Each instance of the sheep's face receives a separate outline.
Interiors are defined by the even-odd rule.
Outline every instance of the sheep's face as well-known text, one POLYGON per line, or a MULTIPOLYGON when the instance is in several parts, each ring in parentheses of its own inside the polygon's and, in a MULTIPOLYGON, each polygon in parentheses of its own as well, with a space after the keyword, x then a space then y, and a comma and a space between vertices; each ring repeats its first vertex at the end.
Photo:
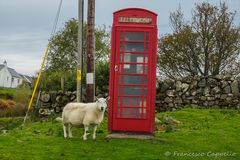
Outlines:
POLYGON ((98 100, 98 97, 96 102, 99 109, 99 110, 104 111, 106 110, 107 106, 107 99, 103 98, 99 98, 98 100))

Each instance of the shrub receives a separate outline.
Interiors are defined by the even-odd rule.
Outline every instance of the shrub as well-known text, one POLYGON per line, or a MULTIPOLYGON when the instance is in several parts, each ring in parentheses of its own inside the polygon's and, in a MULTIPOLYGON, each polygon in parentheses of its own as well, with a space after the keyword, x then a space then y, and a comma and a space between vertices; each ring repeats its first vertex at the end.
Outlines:
MULTIPOLYGON (((20 103, 16 103, 13 105, 9 105, 6 101, 0 100, 0 105, 1 103, 3 107, 4 104, 4 107, 0 108, 0 117, 11 117, 24 116, 27 110, 27 107, 24 105, 20 103)), ((13 103, 12 101, 11 103, 13 103)))
POLYGON ((8 109, 9 105, 6 100, 0 99, 0 109, 3 110, 8 109))
POLYGON ((14 116, 15 117, 20 116, 24 116, 27 110, 27 109, 26 105, 20 104, 22 103, 18 103, 16 104, 9 108, 11 109, 9 109, 10 113, 6 116, 14 116))
POLYGON ((14 100, 18 103, 23 103, 21 104, 26 105, 29 101, 31 93, 31 90, 29 86, 27 85, 22 85, 18 87, 14 96, 14 100))
POLYGON ((16 102, 12 100, 6 100, 6 103, 10 106, 16 105, 16 102))

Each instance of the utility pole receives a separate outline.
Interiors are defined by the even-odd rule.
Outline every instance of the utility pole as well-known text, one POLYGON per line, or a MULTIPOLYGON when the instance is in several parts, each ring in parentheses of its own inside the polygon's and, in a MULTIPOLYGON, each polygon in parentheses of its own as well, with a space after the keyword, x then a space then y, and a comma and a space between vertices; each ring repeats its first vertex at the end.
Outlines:
POLYGON ((95 35, 94 37, 95 29, 95 0, 88 0, 88 7, 87 24, 87 28, 88 26, 87 33, 87 39, 86 58, 87 68, 86 83, 86 101, 88 102, 92 102, 94 101, 95 93, 95 75, 94 71, 95 67, 95 45, 95 35))
POLYGON ((78 45, 77 62, 77 102, 81 102, 82 100, 82 85, 81 81, 82 73, 82 62, 83 40, 83 21, 84 5, 84 0, 78 0, 78 45))

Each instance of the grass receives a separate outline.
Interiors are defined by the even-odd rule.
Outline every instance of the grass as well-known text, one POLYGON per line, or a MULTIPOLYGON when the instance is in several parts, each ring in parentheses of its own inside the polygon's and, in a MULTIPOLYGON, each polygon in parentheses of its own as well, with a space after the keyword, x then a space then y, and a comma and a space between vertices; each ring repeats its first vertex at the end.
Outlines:
POLYGON ((5 99, 12 99, 16 91, 16 88, 10 88, 0 87, 0 98, 5 99))
POLYGON ((17 117, 16 123, 8 123, 8 129, 5 123, 14 119, 0 118, 0 130, 11 129, 7 134, 0 134, 0 159, 3 160, 34 159, 38 160, 48 159, 59 160, 64 159, 68 160, 83 159, 94 159, 110 159, 121 160, 130 159, 134 160, 137 159, 141 160, 150 159, 180 159, 184 160, 191 159, 240 159, 240 135, 240 110, 210 109, 200 109, 186 108, 181 110, 172 112, 165 112, 156 115, 159 119, 168 114, 182 123, 174 129, 168 129, 168 132, 160 131, 155 132, 156 138, 147 140, 133 139, 106 139, 107 131, 107 120, 106 118, 97 131, 97 141, 92 140, 90 135, 87 141, 82 141, 82 129, 73 128, 73 134, 74 138, 70 139, 64 139, 61 124, 47 120, 36 122, 28 122, 23 129, 17 128, 17 123, 21 123, 17 117))

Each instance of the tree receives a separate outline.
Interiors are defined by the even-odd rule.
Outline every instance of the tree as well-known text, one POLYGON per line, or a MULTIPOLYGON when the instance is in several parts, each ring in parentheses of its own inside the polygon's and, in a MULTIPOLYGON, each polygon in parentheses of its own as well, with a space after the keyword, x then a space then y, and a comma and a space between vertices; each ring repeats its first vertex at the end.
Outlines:
POLYGON ((236 70, 237 65, 233 68, 233 64, 237 64, 237 59, 238 59, 240 47, 239 48, 240 36, 240 27, 234 25, 233 21, 236 13, 229 12, 226 4, 221 2, 219 6, 215 6, 205 2, 198 4, 193 12, 191 22, 185 22, 180 7, 177 11, 170 14, 170 23, 173 29, 173 33, 164 36, 159 39, 159 49, 158 54, 159 58, 158 65, 160 73, 168 77, 173 78, 187 76, 192 76, 199 75, 204 76, 221 74, 226 72, 231 73, 236 70))
MULTIPOLYGON (((78 24, 76 19, 73 18, 66 22, 64 27, 54 35, 50 39, 50 43, 51 45, 49 51, 48 62, 45 68, 45 77, 43 83, 43 87, 47 90, 52 90, 50 89, 56 90, 61 89, 60 85, 61 83, 61 79, 65 79, 64 85, 68 84, 66 89, 76 90, 76 72, 77 60, 76 56, 77 48, 78 24)), ((100 27, 96 27, 95 32, 95 41, 96 45, 95 50, 96 48, 95 55, 96 53, 95 60, 97 62, 109 61, 110 41, 110 37, 108 32, 105 26, 100 27)), ((86 38, 87 26, 84 22, 83 33, 83 50, 86 51, 86 38)), ((83 64, 85 68, 87 64, 83 64)), ((83 69, 83 73, 86 70, 86 69, 83 69)))

